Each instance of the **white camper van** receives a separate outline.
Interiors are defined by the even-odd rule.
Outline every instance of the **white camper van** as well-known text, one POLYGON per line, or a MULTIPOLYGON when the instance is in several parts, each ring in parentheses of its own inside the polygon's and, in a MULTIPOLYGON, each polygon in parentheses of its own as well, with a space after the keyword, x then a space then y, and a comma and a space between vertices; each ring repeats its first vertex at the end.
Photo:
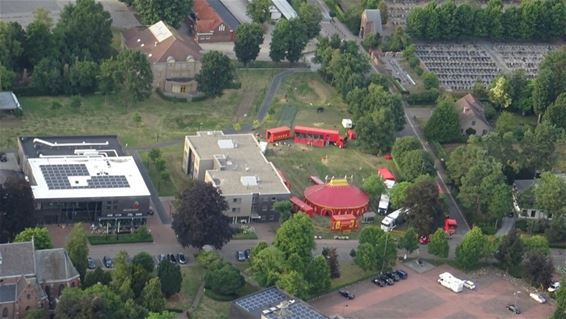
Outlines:
POLYGON ((464 286, 464 281, 459 279, 455 277, 450 273, 449 272, 446 272, 439 274, 438 283, 456 293, 458 293, 462 291, 464 286))
POLYGON ((389 195, 389 191, 392 189, 395 184, 395 181, 389 180, 385 180, 384 183, 386 187, 386 188, 385 192, 381 195, 380 200, 378 206, 378 213, 385 215, 387 213, 389 206, 390 199, 389 195))
POLYGON ((408 213, 408 209, 402 208, 393 212, 385 217, 384 218, 381 223, 381 229, 387 232, 391 231, 404 222, 404 215, 408 213))

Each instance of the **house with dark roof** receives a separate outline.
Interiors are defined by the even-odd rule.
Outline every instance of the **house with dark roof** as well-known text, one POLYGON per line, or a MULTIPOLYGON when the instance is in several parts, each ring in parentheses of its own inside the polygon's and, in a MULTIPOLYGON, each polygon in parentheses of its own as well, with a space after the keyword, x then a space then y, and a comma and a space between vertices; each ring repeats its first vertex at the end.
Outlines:
MULTIPOLYGON (((518 218, 523 219, 552 219, 552 213, 548 213, 536 207, 534 191, 537 186, 538 180, 536 179, 526 179, 522 180, 514 180, 512 191, 513 199, 513 206, 518 218)), ((566 174, 555 174, 559 177, 566 181, 566 174)))
POLYGON ((195 77, 199 72, 201 67, 202 48, 190 37, 179 32, 162 21, 160 21, 149 27, 137 27, 125 31, 122 36, 122 46, 137 51, 143 52, 146 56, 151 65, 153 76, 153 86, 166 94, 178 97, 188 97, 197 92, 197 85, 195 77))
POLYGON ((38 309, 53 310, 56 305, 56 301, 65 287, 78 287, 80 283, 79 275, 66 252, 61 248, 54 249, 36 250, 33 242, 28 242, 0 244, 0 318, 23 319, 29 310, 38 309))
POLYGON ((492 130, 485 116, 484 106, 471 94, 468 94, 456 101, 455 106, 458 115, 462 135, 470 135, 483 136, 492 130))
POLYGON ((193 4, 193 14, 188 21, 188 25, 196 42, 200 43, 221 42, 232 42, 234 39, 234 33, 239 25, 240 23, 220 0, 195 0, 193 4))
POLYGON ((275 319, 282 318, 305 319, 329 319, 313 307, 305 302, 295 297, 289 295, 275 287, 270 287, 240 298, 232 302, 229 318, 234 319, 275 319))

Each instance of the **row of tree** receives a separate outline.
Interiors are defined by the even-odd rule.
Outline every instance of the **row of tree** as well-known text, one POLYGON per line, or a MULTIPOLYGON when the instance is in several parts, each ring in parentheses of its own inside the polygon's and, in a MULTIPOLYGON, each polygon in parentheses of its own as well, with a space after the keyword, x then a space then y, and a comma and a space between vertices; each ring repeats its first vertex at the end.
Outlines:
POLYGON ((365 56, 360 52, 357 44, 352 41, 343 41, 336 34, 332 37, 319 39, 315 55, 316 61, 321 64, 320 73, 324 80, 333 85, 348 103, 348 110, 357 126, 358 142, 368 151, 374 153, 385 152, 394 144, 394 132, 403 128, 405 120, 400 97, 389 92, 387 79, 379 74, 373 74, 368 77, 369 65, 365 56))
POLYGON ((193 0, 169 0, 165 2, 161 1, 143 0, 119 0, 129 6, 133 6, 145 25, 151 25, 161 20, 174 27, 179 28, 181 24, 187 17, 192 12, 193 0))
POLYGON ((488 38, 495 40, 551 40, 566 37, 566 6, 562 0, 545 0, 521 1, 520 6, 511 6, 505 9, 501 0, 490 0, 485 7, 465 3, 458 5, 452 0, 441 5, 431 2, 423 7, 413 7, 407 17, 407 33, 413 37, 426 40, 456 40, 469 37, 488 38))
MULTIPOLYGON (((313 226, 309 217, 302 213, 297 213, 283 223, 277 232, 272 246, 260 241, 251 251, 250 264, 250 271, 255 280, 263 287, 274 285, 287 292, 300 298, 304 298, 315 295, 324 291, 330 287, 331 273, 331 267, 335 275, 339 275, 337 263, 337 258, 332 257, 335 266, 330 267, 330 257, 319 256, 313 257, 312 251, 315 247, 313 226)), ((336 254, 329 250, 326 255, 336 254)))
MULTIPOLYGON (((165 308, 165 297, 169 297, 180 291, 182 278, 179 266, 167 260, 160 261, 157 270, 152 256, 144 252, 138 254, 131 259, 125 251, 118 252, 113 261, 113 272, 106 272, 99 268, 92 272, 86 273, 88 253, 88 245, 86 233, 83 224, 76 224, 67 238, 66 250, 71 260, 81 276, 82 288, 66 288, 58 301, 55 312, 57 318, 89 318, 94 314, 107 318, 145 318, 150 312, 161 313, 165 308)), ((169 318, 169 314, 163 314, 165 318, 169 318)))

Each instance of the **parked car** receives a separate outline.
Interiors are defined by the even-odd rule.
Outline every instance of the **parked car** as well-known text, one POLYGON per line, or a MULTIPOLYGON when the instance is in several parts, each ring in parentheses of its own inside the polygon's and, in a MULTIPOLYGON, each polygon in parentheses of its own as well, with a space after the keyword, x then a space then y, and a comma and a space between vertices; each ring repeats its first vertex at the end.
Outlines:
POLYGON ((355 298, 355 295, 349 291, 344 289, 340 289, 339 292, 339 294, 345 298, 349 299, 351 300, 355 298))
POLYGON ((428 244, 430 239, 429 235, 420 235, 418 239, 420 244, 422 245, 426 245, 428 244))
POLYGON ((394 272, 400 277, 400 279, 404 280, 408 278, 408 273, 402 270, 399 269, 394 272))
POLYGON ((546 298, 541 294, 533 292, 529 294, 530 297, 539 303, 543 304, 547 302, 546 298))
POLYGON ((170 262, 175 263, 177 263, 177 260, 174 254, 168 254, 170 262))
POLYGON ((394 284, 394 281, 390 278, 384 274, 381 274, 379 278, 384 281, 386 282, 386 284, 390 286, 394 284))
POLYGON ((166 255, 164 254, 160 254, 158 257, 158 260, 160 264, 163 260, 166 260, 166 255))
POLYGON ((560 282, 555 282, 551 284, 548 289, 548 292, 554 293, 555 292, 560 288, 560 282))
POLYGON ((94 259, 90 257, 87 258, 88 265, 88 269, 95 269, 96 267, 96 265, 94 259))
POLYGON ((372 282, 380 287, 383 287, 388 284, 385 281, 378 277, 376 277, 372 279, 372 282))
POLYGON ((400 276, 399 276, 394 272, 386 272, 385 275, 391 279, 396 282, 400 281, 400 276))
POLYGON ((472 290, 476 288, 476 287, 475 283, 469 280, 465 280, 463 283, 463 286, 468 289, 472 290))
POLYGON ((245 252, 243 251, 237 251, 236 254, 236 260, 240 262, 242 262, 246 261, 246 259, 245 252))
POLYGON ((187 263, 187 259, 184 254, 180 253, 178 254, 177 255, 177 259, 180 264, 185 264, 187 263))
POLYGON ((244 249, 245 258, 248 259, 249 259, 249 258, 251 254, 251 249, 246 249, 245 251, 244 249))
POLYGON ((506 307, 508 310, 516 314, 521 314, 521 312, 518 306, 514 304, 508 304, 506 307))
POLYGON ((106 268, 112 268, 112 258, 107 256, 104 256, 103 259, 103 263, 106 268))

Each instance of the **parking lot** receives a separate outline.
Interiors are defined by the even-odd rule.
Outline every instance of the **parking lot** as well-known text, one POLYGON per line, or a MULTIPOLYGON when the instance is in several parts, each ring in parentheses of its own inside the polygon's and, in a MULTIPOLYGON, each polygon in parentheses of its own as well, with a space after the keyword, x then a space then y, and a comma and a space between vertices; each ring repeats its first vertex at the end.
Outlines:
POLYGON ((552 313, 555 307, 551 304, 539 304, 529 298, 529 292, 527 288, 497 272, 490 273, 483 271, 467 276, 448 265, 444 265, 420 274, 405 266, 398 267, 404 270, 409 274, 408 279, 397 282, 392 286, 382 288, 375 285, 368 280, 345 288, 357 295, 354 300, 348 300, 336 293, 331 293, 311 302, 311 304, 325 314, 330 315, 338 314, 348 318, 444 318, 448 319, 497 318, 548 318, 552 313), (439 274, 446 271, 450 272, 460 279, 470 279, 476 283, 477 288, 473 291, 466 289, 461 293, 457 294, 438 284, 437 279, 439 274), (505 308, 508 303, 517 303, 523 314, 515 315, 505 308))

